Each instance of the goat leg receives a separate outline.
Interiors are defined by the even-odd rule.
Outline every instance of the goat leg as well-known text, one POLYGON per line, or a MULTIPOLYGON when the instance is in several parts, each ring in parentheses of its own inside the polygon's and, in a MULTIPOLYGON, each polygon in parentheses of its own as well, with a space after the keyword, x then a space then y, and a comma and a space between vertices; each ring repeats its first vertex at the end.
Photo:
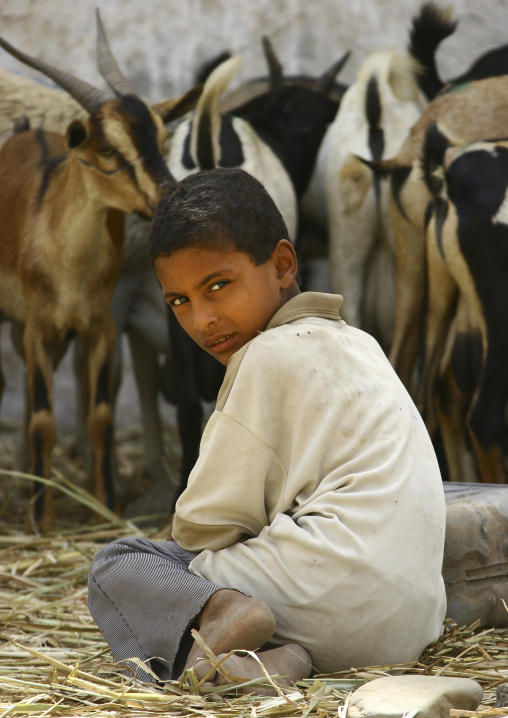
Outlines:
POLYGON ((503 336, 494 336, 493 328, 488 328, 482 368, 477 390, 474 396, 467 419, 468 426, 479 467, 482 483, 506 483, 506 475, 503 459, 503 448, 507 435, 504 414, 508 396, 508 376, 506 370, 506 362, 507 342, 503 336))
POLYGON ((94 329, 84 340, 85 354, 89 388, 87 426, 91 447, 91 491, 98 500, 112 510, 118 510, 114 488, 113 469, 114 432, 111 407, 112 391, 112 365, 115 342, 115 329, 113 319, 108 315, 101 318, 101 322, 95 321, 93 325, 94 329))
POLYGON ((144 448, 143 475, 155 482, 161 481, 171 483, 170 475, 164 461, 164 449, 162 423, 159 408, 160 372, 158 354, 142 333, 131 327, 128 332, 128 337, 133 369, 139 398, 144 438, 144 448))
MULTIPOLYGON (((51 455, 56 442, 57 429, 53 414, 53 356, 50 349, 51 344, 42 334, 40 324, 30 315, 27 320, 23 337, 31 411, 28 435, 31 454, 32 475, 50 479, 51 455)), ((27 518, 27 531, 32 532, 46 533, 52 531, 54 526, 54 508, 50 488, 39 482, 35 481, 32 486, 32 498, 27 518)))

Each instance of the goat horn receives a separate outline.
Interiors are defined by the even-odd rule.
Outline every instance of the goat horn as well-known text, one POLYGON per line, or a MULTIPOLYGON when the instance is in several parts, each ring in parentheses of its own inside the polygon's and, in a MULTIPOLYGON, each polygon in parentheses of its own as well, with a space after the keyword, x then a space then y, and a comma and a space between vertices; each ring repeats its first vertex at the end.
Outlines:
POLYGON ((64 71, 58 69, 40 60, 34 58, 19 50, 11 45, 7 41, 0 37, 0 46, 23 63, 41 72, 51 79, 61 87, 77 101, 88 113, 92 113, 99 105, 106 100, 108 96, 101 90, 82 80, 64 71))
POLYGON ((336 77, 348 59, 352 51, 347 51, 344 55, 329 68, 318 80, 315 85, 314 90, 319 94, 327 96, 332 87, 336 77))
POLYGON ((117 96, 128 94, 134 94, 132 89, 119 67, 111 51, 98 8, 96 8, 97 32, 97 60, 99 71, 109 86, 117 96))
POLYGON ((263 36, 262 41, 265 58, 268 66, 269 72, 270 89, 273 90, 280 88, 283 84, 283 72, 282 67, 274 50, 271 42, 267 36, 263 36))

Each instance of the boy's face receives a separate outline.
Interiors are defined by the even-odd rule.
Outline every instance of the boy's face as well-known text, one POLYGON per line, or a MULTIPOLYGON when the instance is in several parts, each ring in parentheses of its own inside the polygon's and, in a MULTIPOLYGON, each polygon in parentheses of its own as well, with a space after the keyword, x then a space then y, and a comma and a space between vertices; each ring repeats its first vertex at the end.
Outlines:
POLYGON ((233 354, 262 331, 276 311, 290 298, 299 292, 295 279, 297 267, 294 249, 287 240, 281 240, 267 262, 256 266, 248 254, 231 249, 215 250, 190 248, 177 251, 169 257, 159 257, 155 262, 155 272, 162 288, 166 302, 171 306, 180 324, 197 344, 225 365, 233 354))

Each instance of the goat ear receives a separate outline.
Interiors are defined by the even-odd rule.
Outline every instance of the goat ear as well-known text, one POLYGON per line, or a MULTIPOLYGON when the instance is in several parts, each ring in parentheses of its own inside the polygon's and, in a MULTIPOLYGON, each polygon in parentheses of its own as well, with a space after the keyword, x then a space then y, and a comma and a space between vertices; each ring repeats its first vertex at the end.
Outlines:
POLYGON ((70 149, 74 148, 80 145, 87 139, 88 135, 87 129, 84 123, 80 120, 73 120, 67 128, 66 132, 66 136, 67 144, 70 149))
POLYGON ((193 109, 196 105, 203 91, 203 84, 198 84, 192 88, 178 99, 174 99, 159 103, 152 106, 153 111, 159 114, 163 122, 167 123, 180 117, 193 109))

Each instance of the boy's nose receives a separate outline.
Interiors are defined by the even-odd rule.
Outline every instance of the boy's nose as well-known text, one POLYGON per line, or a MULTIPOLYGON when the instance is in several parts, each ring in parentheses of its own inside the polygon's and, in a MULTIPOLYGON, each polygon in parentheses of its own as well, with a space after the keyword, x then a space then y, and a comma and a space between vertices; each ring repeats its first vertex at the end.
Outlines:
POLYGON ((205 331, 217 321, 217 317, 211 306, 210 306, 205 303, 203 305, 195 306, 193 310, 193 318, 194 328, 200 331, 205 331))

